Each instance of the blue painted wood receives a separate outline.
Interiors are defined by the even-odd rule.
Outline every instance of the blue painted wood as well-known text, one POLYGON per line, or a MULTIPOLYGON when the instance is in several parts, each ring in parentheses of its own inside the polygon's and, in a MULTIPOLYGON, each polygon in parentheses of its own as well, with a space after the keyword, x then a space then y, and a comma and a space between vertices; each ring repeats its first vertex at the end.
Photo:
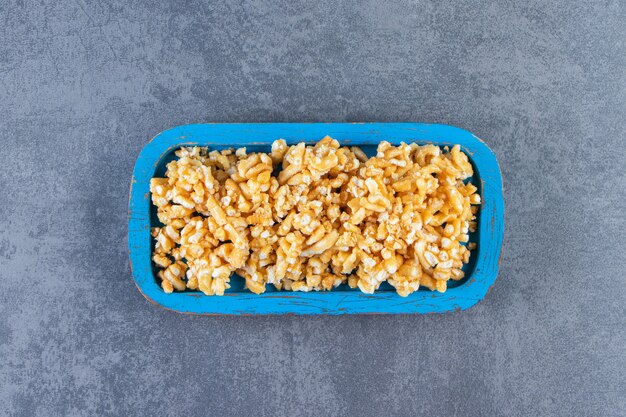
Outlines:
POLYGON ((165 308, 185 313, 246 315, 253 314, 327 314, 384 313, 428 313, 467 309, 482 299, 496 279, 504 229, 504 206, 501 174, 495 155, 482 141, 469 132, 452 126, 411 123, 361 123, 357 124, 335 123, 324 124, 268 123, 264 124, 202 124, 179 126, 161 133, 145 146, 136 161, 131 186, 128 237, 131 266, 137 287, 148 300, 165 308), (466 270, 468 277, 444 293, 420 290, 405 298, 400 297, 388 286, 372 295, 350 290, 305 293, 271 291, 258 295, 246 291, 233 279, 233 289, 223 296, 206 296, 200 292, 163 293, 155 278, 151 258, 152 242, 149 228, 156 225, 150 198, 149 181, 156 174, 162 175, 165 160, 172 157, 172 151, 183 145, 196 145, 220 148, 248 146, 248 150, 267 150, 274 140, 284 138, 288 143, 315 142, 328 134, 344 145, 376 146, 382 139, 395 144, 402 142, 433 143, 441 146, 459 144, 469 156, 476 172, 472 180, 479 189, 483 201, 478 218, 479 228, 470 238, 478 243, 478 249, 472 252, 472 260, 466 270))

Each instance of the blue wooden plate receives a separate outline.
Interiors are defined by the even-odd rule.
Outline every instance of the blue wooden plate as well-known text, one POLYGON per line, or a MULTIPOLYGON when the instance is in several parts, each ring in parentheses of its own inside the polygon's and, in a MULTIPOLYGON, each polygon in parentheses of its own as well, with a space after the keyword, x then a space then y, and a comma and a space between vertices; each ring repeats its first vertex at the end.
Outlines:
POLYGON ((362 123, 358 124, 332 123, 326 124, 268 123, 264 124, 201 124, 181 126, 162 132, 144 147, 136 162, 131 185, 128 236, 131 266, 137 287, 148 300, 166 308, 184 313, 244 315, 261 314, 290 314, 423 313, 442 312, 467 309, 482 299, 496 279, 504 228, 504 206, 501 175, 495 155, 480 139, 466 131, 452 126, 411 123, 362 123), (478 188, 483 202, 476 219, 479 225, 476 232, 470 234, 470 241, 477 242, 477 249, 472 251, 470 263, 464 266, 465 278, 460 281, 448 281, 449 289, 444 293, 421 289, 405 298, 398 296, 393 288, 385 282, 375 294, 367 294, 342 286, 330 292, 293 292, 277 291, 269 284, 264 294, 257 295, 243 289, 243 279, 234 275, 231 280, 231 287, 224 296, 206 296, 199 291, 177 292, 167 295, 158 284, 151 256, 153 244, 149 228, 159 225, 155 209, 151 202, 149 183, 153 176, 164 176, 166 163, 174 159, 174 151, 181 146, 198 145, 216 149, 246 146, 249 151, 267 151, 274 140, 281 138, 290 143, 304 142, 313 143, 329 134, 343 145, 358 145, 368 154, 373 154, 378 143, 384 140, 394 144, 402 142, 433 143, 441 146, 459 144, 468 155, 474 167, 475 175, 470 179, 478 188))

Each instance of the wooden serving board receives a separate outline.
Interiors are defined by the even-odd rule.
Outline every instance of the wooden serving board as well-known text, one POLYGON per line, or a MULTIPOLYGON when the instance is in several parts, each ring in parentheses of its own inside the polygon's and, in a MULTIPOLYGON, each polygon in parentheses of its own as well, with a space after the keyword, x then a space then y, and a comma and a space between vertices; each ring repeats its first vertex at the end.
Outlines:
POLYGON ((312 123, 255 123, 251 124, 202 124, 179 126, 161 133, 145 146, 136 161, 131 185, 128 236, 131 267, 136 286, 148 300, 165 308, 184 313, 242 315, 267 314, 347 314, 388 313, 397 314, 442 312, 467 309, 482 299, 496 279, 504 229, 504 206, 501 174, 495 155, 480 139, 466 131, 452 126, 414 123, 312 123), (470 234, 470 240, 477 243, 469 264, 464 266, 465 278, 459 282, 449 281, 449 289, 444 294, 421 289, 405 298, 398 296, 393 288, 385 282, 375 294, 367 294, 342 286, 330 292, 296 292, 276 291, 271 284, 265 294, 257 295, 243 289, 243 280, 235 275, 231 280, 232 286, 224 296, 206 296, 198 291, 164 293, 157 281, 151 259, 153 244, 149 228, 159 225, 155 210, 150 201, 149 180, 155 176, 164 176, 166 163, 174 158, 173 151, 182 146, 206 146, 213 149, 247 147, 249 151, 267 151, 274 140, 282 138, 290 144, 303 141, 313 143, 327 135, 338 140, 341 145, 359 145, 366 153, 373 154, 378 143, 384 140, 394 144, 415 142, 419 144, 431 143, 441 146, 459 144, 473 164, 475 173, 471 181, 478 187, 482 202, 477 219, 479 226, 476 232, 470 234))

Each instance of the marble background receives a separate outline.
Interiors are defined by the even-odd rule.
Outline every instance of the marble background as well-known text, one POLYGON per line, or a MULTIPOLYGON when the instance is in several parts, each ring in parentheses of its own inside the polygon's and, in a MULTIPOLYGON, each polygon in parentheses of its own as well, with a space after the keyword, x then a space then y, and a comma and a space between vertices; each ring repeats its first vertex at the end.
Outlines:
POLYGON ((358 1, 179 1, 7 0, 0 5, 0 311, 0 415, 13 416, 245 416, 573 416, 626 415, 626 251, 623 244, 626 227, 626 5, 619 1, 358 1), (500 277, 483 302, 465 312, 439 315, 312 317, 191 317, 165 311, 146 302, 132 283, 127 252, 126 230, 129 182, 135 159, 146 142, 163 129, 186 123, 247 121, 412 121, 446 123, 470 130, 485 140, 498 156, 505 182, 506 228, 500 277))

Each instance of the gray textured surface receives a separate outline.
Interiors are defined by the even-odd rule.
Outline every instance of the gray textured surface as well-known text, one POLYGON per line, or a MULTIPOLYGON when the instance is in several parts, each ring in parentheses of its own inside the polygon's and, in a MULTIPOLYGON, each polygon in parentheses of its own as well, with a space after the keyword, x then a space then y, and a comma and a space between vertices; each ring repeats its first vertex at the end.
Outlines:
POLYGON ((260 1, 224 5, 189 2, 166 6, 147 1, 135 2, 78 0, 2 2, 0 18, 0 188, 3 193, 0 221, 0 415, 34 416, 81 415, 137 415, 378 416, 382 415, 475 416, 563 415, 606 416, 626 415, 626 253, 623 236, 626 229, 626 11, 623 2, 455 2, 370 2, 260 1), (135 158, 149 138, 174 125, 206 121, 420 121, 454 124, 483 137, 498 155, 505 181, 506 231, 500 278, 482 303, 463 313, 420 316, 285 317, 189 317, 165 311, 146 302, 132 284, 127 256, 126 231, 128 187, 135 158))

